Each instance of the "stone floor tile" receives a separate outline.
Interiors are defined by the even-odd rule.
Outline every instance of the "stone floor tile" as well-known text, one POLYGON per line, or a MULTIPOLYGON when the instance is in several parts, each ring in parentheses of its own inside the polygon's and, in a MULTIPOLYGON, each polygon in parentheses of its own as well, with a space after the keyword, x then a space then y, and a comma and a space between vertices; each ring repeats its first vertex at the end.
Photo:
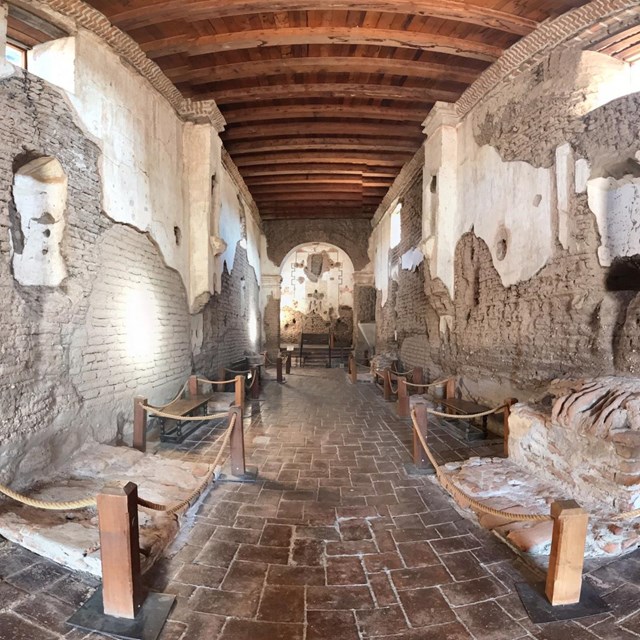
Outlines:
POLYGON ((328 558, 326 566, 327 585, 361 585, 367 582, 360 558, 359 557, 344 557, 328 558))
POLYGON ((236 593, 218 590, 198 588, 189 601, 189 607, 198 612, 215 614, 219 616, 230 616, 242 618, 250 618, 254 616, 257 611, 260 593, 256 592, 247 594, 243 593, 236 593))
POLYGON ((506 593, 506 589, 494 579, 490 578, 480 578, 476 579, 444 585, 440 589, 452 606, 458 606, 470 604, 496 598, 506 593))
POLYGON ((271 524, 267 524, 264 528, 259 543, 261 546, 276 547, 289 547, 293 532, 291 526, 286 526, 271 524))
POLYGON ((239 547, 236 558, 239 560, 258 562, 263 562, 271 564, 280 564, 287 565, 289 558, 289 547, 269 547, 254 545, 243 545, 239 547))
POLYGON ((451 608, 437 588, 422 588, 399 592, 399 594, 402 606, 412 626, 418 627, 439 624, 456 621, 456 617, 451 608))
POLYGON ((369 588, 366 586, 330 586, 324 587, 316 586, 307 588, 307 608, 316 610, 329 609, 331 610, 340 609, 350 610, 355 609, 369 609, 374 607, 374 605, 369 588))
POLYGON ((456 608, 456 614, 463 623, 476 638, 484 640, 512 640, 526 636, 526 630, 509 616, 494 602, 487 602, 456 608))
POLYGON ((304 539, 295 539, 293 542, 293 547, 291 551, 291 557, 293 564, 297 565, 316 566, 322 566, 324 561, 324 542, 318 540, 304 539))
POLYGON ((360 611, 356 611, 356 616, 360 630, 365 638, 369 638, 377 636, 396 634, 408 628, 407 621, 401 607, 397 605, 396 606, 382 607, 370 610, 360 611))
POLYGON ((428 566, 440 564, 440 561, 430 545, 424 541, 400 543, 396 546, 406 566, 411 568, 428 566))
POLYGON ((267 586, 263 593, 257 616, 259 620, 274 622, 304 623, 305 619, 305 587, 278 586, 267 586))
POLYGON ((289 585, 293 586, 300 585, 325 585, 325 570, 323 567, 289 566, 271 565, 267 575, 267 584, 278 585, 289 585))
POLYGON ((0 640, 54 640, 57 636, 52 632, 35 625, 21 617, 9 612, 0 613, 0 640))
POLYGON ((234 561, 230 567, 220 587, 223 591, 231 591, 243 593, 249 593, 258 592, 262 590, 267 572, 268 565, 263 563, 240 561, 234 561))
POLYGON ((7 577, 6 582, 27 592, 32 593, 46 589, 50 587, 67 575, 67 572, 61 567, 51 562, 40 562, 7 577))
POLYGON ((453 581, 452 577, 441 564, 431 566, 409 569, 396 570, 389 572, 394 585, 399 590, 403 590, 447 584, 453 581))
POLYGON ((233 619, 228 621, 224 628, 219 640, 303 640, 303 625, 295 624, 275 623, 258 621, 236 620, 233 619))
POLYGON ((306 640, 361 640, 353 613, 349 611, 307 611, 307 631, 306 640))

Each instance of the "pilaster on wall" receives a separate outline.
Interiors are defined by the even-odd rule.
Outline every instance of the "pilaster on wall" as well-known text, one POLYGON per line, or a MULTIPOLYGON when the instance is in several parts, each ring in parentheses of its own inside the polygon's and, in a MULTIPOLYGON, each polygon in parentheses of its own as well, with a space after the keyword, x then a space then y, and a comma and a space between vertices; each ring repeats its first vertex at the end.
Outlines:
POLYGON ((441 278, 452 295, 454 284, 454 263, 455 245, 457 241, 457 203, 458 197, 457 176, 458 154, 458 134, 457 127, 461 123, 454 104, 437 102, 423 124, 423 130, 427 137, 425 145, 423 216, 423 232, 422 251, 429 263, 432 274, 441 278))

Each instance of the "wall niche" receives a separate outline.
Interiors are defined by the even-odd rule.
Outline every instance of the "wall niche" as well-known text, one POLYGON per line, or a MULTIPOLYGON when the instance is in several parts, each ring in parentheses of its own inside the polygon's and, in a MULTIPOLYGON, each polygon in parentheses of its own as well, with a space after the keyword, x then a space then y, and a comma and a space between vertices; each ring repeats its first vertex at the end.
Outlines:
POLYGON ((67 199, 68 179, 60 163, 56 158, 45 156, 30 161, 19 168, 15 173, 13 183, 13 195, 19 226, 19 237, 15 237, 18 233, 18 229, 14 229, 13 246, 13 275, 20 284, 27 286, 58 286, 67 277, 67 270, 61 251, 61 244, 64 232, 67 199))

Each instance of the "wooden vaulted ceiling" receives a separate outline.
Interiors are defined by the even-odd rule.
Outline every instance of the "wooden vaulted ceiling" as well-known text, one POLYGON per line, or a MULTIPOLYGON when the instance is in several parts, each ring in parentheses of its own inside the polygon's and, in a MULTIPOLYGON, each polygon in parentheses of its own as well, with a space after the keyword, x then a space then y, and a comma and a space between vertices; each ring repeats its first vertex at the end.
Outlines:
POLYGON ((420 126, 435 101, 453 102, 506 49, 543 21, 585 4, 585 0, 92 0, 88 1, 137 41, 150 58, 156 62, 186 98, 215 100, 229 124, 222 135, 226 148, 238 166, 264 218, 371 217, 404 163, 412 157, 424 140, 420 126))

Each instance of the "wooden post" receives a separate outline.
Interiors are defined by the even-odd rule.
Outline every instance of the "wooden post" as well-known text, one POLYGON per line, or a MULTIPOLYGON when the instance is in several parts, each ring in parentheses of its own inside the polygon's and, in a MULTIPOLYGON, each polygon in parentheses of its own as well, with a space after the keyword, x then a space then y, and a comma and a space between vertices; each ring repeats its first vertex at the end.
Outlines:
POLYGON ((553 534, 545 592, 548 599, 552 606, 574 604, 580 601, 582 582, 582 575, 589 514, 573 500, 553 502, 551 506, 551 515, 553 519, 553 534))
POLYGON ((444 399, 454 399, 456 395, 456 377, 451 377, 446 382, 444 399))
POLYGON ((369 350, 365 350, 364 353, 364 363, 366 366, 370 366, 369 350))
POLYGON ((413 384, 423 384, 424 382, 424 372, 422 367, 414 367, 413 369, 412 380, 413 384))
POLYGON ((383 383, 384 381, 383 396, 385 401, 390 402, 391 400, 391 374, 388 368, 383 371, 383 383))
POLYGON ((290 352, 288 352, 287 355, 285 363, 285 371, 288 376, 291 372, 292 356, 290 352))
POLYGON ((398 391, 397 412, 399 417, 405 418, 410 416, 410 400, 408 392, 407 383, 405 378, 398 379, 398 391))
POLYGON ((509 418, 511 411, 511 406, 517 402, 517 399, 513 398, 508 398, 510 399, 505 400, 505 408, 503 414, 503 448, 504 456, 508 458, 509 454, 509 418))
POLYGON ((268 367, 268 351, 265 351, 262 355, 264 360, 264 365, 266 371, 268 367))
POLYGON ((235 405, 242 407, 244 406, 245 398, 245 379, 243 375, 238 375, 235 379, 235 405))
POLYGON ((357 384, 357 363, 355 358, 352 353, 349 358, 349 370, 350 380, 352 384, 357 384))
POLYGON ((282 383, 284 382, 283 375, 283 361, 282 357, 278 356, 276 363, 277 373, 277 381, 278 383, 282 383))
POLYGON ((245 463, 244 441, 243 432, 243 414, 242 407, 235 405, 230 408, 229 417, 229 425, 235 414, 236 418, 235 425, 230 437, 230 445, 231 451, 230 455, 231 465, 231 473, 235 476, 244 476, 246 472, 245 463))
POLYGON ((251 369, 252 373, 251 399, 259 399, 261 390, 260 382, 259 367, 254 367, 251 369))
POLYGON ((137 494, 137 486, 129 481, 124 487, 115 484, 105 486, 97 498, 103 590, 104 614, 121 618, 134 619, 145 599, 140 569, 137 494))
POLYGON ((190 397, 192 398, 199 395, 199 386, 197 376, 193 375, 189 377, 188 386, 188 392, 190 397))
POLYGON ((417 427, 426 440, 427 439, 428 423, 428 419, 427 408, 425 404, 418 404, 415 406, 416 418, 416 425, 414 425, 413 434, 413 457, 414 465, 419 468, 423 468, 430 464, 428 458, 416 431, 417 427))
MULTIPOLYGON (((218 370, 218 381, 222 381, 226 380, 226 375, 227 375, 225 367, 220 367, 218 370)), ((216 385, 216 389, 214 390, 221 392, 226 392, 227 390, 227 385, 216 385)))
POLYGON ((147 405, 147 398, 139 396, 134 397, 134 418, 133 441, 133 448, 145 453, 146 449, 147 412, 143 407, 143 405, 147 405))

